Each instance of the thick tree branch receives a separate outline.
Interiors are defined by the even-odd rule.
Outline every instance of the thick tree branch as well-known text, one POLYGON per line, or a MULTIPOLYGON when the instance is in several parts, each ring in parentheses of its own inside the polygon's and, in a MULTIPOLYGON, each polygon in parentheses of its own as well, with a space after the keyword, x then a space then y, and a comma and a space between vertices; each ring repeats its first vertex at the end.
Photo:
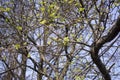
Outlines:
POLYGON ((91 53, 91 57, 93 61, 96 65, 100 71, 105 80, 111 80, 111 78, 108 71, 105 66, 100 59, 99 54, 98 56, 99 51, 104 44, 111 41, 117 36, 120 31, 120 15, 117 20, 113 25, 111 29, 108 33, 108 34, 99 39, 98 41, 92 44, 91 53))
POLYGON ((108 34, 102 37, 102 38, 97 41, 97 45, 98 47, 102 47, 103 45, 104 44, 111 41, 117 36, 120 31, 120 15, 117 20, 113 25, 111 29, 108 33, 108 34))

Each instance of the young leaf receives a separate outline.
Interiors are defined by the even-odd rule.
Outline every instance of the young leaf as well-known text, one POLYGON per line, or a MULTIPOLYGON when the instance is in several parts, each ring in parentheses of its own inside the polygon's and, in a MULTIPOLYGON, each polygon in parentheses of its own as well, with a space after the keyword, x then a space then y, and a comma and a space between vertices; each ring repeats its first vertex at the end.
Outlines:
POLYGON ((69 4, 73 3, 74 0, 69 0, 68 4, 69 2, 69 4))
POLYGON ((51 43, 51 41, 48 41, 47 44, 50 45, 51 43))
POLYGON ((16 28, 19 32, 20 30, 21 32, 22 28, 21 26, 17 26, 16 28))
POLYGON ((79 8, 79 12, 81 12, 85 10, 85 8, 79 8))
POLYGON ((56 12, 54 12, 50 14, 50 17, 55 17, 56 12))
POLYGON ((6 56, 3 56, 3 60, 6 61, 6 56))
POLYGON ((6 8, 6 10, 8 13, 11 9, 10 8, 6 8))
POLYGON ((70 41, 68 37, 64 37, 63 41, 64 45, 67 45, 69 41, 70 41))
POLYGON ((45 7, 41 7, 40 9, 43 13, 45 11, 45 7))
POLYGON ((57 10, 59 10, 60 7, 55 5, 54 8, 57 10))
POLYGON ((81 80, 80 76, 75 76, 75 80, 81 80))
POLYGON ((23 45, 27 45, 27 42, 24 42, 23 45))
POLYGON ((83 40, 83 37, 81 36, 77 39, 75 40, 78 42, 79 42, 83 40))
POLYGON ((101 25, 100 30, 104 30, 104 26, 102 26, 101 25))
POLYGON ((14 46, 17 51, 20 47, 20 44, 15 44, 14 46))
POLYGON ((29 52, 27 56, 29 59, 31 56, 29 52))
POLYGON ((46 24, 47 21, 46 20, 42 20, 41 22, 40 20, 40 24, 46 24))

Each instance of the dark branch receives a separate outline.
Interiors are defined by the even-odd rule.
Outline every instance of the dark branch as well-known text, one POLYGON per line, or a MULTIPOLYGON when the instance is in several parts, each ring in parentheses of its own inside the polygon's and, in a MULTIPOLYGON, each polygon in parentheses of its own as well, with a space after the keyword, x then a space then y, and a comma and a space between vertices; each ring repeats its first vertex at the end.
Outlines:
POLYGON ((102 74, 102 76, 103 76, 105 80, 111 80, 111 78, 108 71, 105 66, 100 59, 99 54, 98 56, 99 51, 104 44, 111 41, 117 36, 120 31, 120 15, 117 20, 114 24, 111 29, 108 33, 108 34, 99 39, 96 43, 95 41, 95 45, 93 42, 93 45, 91 49, 91 57, 93 61, 96 65, 102 74))
POLYGON ((99 40, 98 39, 97 44, 100 48, 101 47, 106 43, 111 41, 117 36, 120 31, 120 15, 117 20, 113 25, 111 29, 108 33, 108 34, 104 36, 99 40))

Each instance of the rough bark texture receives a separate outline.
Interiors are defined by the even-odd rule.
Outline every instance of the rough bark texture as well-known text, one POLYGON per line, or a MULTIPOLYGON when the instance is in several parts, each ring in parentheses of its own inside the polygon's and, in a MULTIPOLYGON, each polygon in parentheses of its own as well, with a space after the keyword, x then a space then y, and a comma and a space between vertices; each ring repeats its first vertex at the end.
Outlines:
POLYGON ((99 51, 104 44, 111 41, 117 36, 120 31, 120 16, 119 16, 116 22, 113 24, 111 29, 108 33, 108 34, 99 39, 98 41, 92 44, 93 45, 91 49, 91 57, 93 61, 96 65, 100 71, 105 80, 111 80, 111 78, 109 72, 106 68, 105 66, 100 59, 99 54, 98 56, 99 51))

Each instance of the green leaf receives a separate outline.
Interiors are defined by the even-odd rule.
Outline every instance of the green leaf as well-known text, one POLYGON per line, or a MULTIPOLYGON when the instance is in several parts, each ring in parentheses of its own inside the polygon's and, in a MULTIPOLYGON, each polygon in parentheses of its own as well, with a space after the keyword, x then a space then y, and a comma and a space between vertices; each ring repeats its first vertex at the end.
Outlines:
POLYGON ((48 7, 53 8, 54 8, 54 6, 56 5, 52 4, 48 7))
POLYGON ((6 61, 6 56, 3 56, 3 60, 6 61))
POLYGON ((41 23, 39 24, 46 24, 47 20, 43 20, 39 22, 41 23))
POLYGON ((119 6, 119 3, 114 3, 115 6, 119 6))
POLYGON ((68 37, 64 37, 64 41, 67 42, 69 42, 69 38, 68 37))
POLYGON ((50 45, 51 43, 51 41, 48 41, 47 44, 50 45))
POLYGON ((75 37, 75 34, 70 34, 71 37, 75 37))
POLYGON ((7 23, 9 21, 7 17, 5 20, 7 23))
POLYGON ((65 18, 64 17, 60 17, 60 21, 63 22, 65 22, 65 18))
POLYGON ((77 2, 76 1, 75 6, 78 6, 81 5, 77 2))
POLYGON ((77 55, 74 57, 77 59, 79 59, 79 56, 77 55))
POLYGON ((20 47, 20 44, 15 44, 14 46, 17 51, 20 47))
POLYGON ((79 12, 81 12, 85 10, 85 8, 79 8, 79 12))
POLYGON ((59 10, 60 7, 56 5, 53 7, 57 10, 59 10))
POLYGON ((104 26, 102 26, 101 25, 100 30, 104 30, 104 26))
POLYGON ((27 42, 24 42, 23 44, 24 46, 27 45, 27 42))
POLYGON ((45 7, 41 7, 40 9, 43 13, 45 11, 45 7))
POLYGON ((35 15, 38 17, 41 15, 39 13, 35 15))
POLYGON ((68 37, 64 37, 63 41, 64 45, 67 45, 69 41, 70 41, 68 37))
POLYGON ((21 26, 17 26, 16 28, 19 32, 20 30, 21 32, 22 28, 21 26))
POLYGON ((0 12, 1 12, 4 11, 2 12, 6 11, 4 7, 0 7, 0 12))
POLYGON ((84 76, 75 76, 75 80, 84 80, 84 76))
POLYGON ((6 10, 8 13, 11 9, 10 8, 6 8, 6 10))
POLYGON ((69 0, 64 0, 64 2, 67 2, 69 0))
POLYGON ((47 3, 45 1, 41 1, 41 2, 38 3, 44 5, 47 3))
POLYGON ((81 80, 79 76, 75 76, 75 80, 81 80))
POLYGON ((31 56, 29 52, 27 56, 29 59, 31 56))
POLYGON ((0 7, 0 11, 7 12, 8 12, 12 9, 8 8, 0 7))
POLYGON ((83 40, 82 34, 78 39, 75 40, 78 42, 79 42, 83 40))
POLYGON ((74 0, 69 0, 68 4, 69 2, 69 4, 73 3, 74 0))
POLYGON ((56 12, 54 12, 50 14, 50 17, 55 17, 56 12))
POLYGON ((51 37, 52 40, 57 42, 58 41, 57 38, 51 37))

